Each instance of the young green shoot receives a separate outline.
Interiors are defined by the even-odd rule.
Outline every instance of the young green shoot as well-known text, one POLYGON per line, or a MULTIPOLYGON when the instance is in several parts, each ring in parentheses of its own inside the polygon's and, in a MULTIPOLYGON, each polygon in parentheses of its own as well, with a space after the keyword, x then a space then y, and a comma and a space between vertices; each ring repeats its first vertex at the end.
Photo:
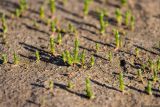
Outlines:
POLYGON ((2 57, 2 63, 5 64, 8 62, 7 55, 8 54, 3 54, 2 57))
POLYGON ((43 4, 40 8, 40 10, 39 14, 41 19, 43 20, 45 18, 45 14, 44 7, 43 4))
POLYGON ((120 36, 118 31, 115 31, 115 36, 116 48, 115 50, 118 50, 120 46, 120 36))
POLYGON ((76 31, 76 29, 74 25, 70 23, 68 25, 68 31, 71 33, 75 33, 76 31))
POLYGON ((117 23, 119 26, 122 24, 122 16, 121 12, 119 8, 117 8, 115 12, 117 23))
POLYGON ((84 68, 85 62, 85 51, 84 49, 81 55, 81 64, 84 68))
POLYGON ((150 95, 152 95, 152 85, 151 81, 148 81, 148 84, 145 90, 146 90, 146 92, 150 95))
POLYGON ((97 44, 96 42, 96 52, 100 51, 99 50, 99 46, 100 47, 98 42, 97 44))
POLYGON ((49 89, 52 93, 54 87, 54 83, 51 79, 49 82, 49 89))
POLYGON ((54 56, 55 52, 55 42, 53 37, 50 37, 50 51, 54 56))
POLYGON ((36 59, 37 64, 40 60, 40 55, 38 50, 37 49, 35 53, 36 59))
POLYGON ((160 57, 157 61, 157 70, 160 70, 160 57))
POLYGON ((99 18, 100 26, 100 33, 103 34, 105 33, 105 30, 108 25, 108 21, 104 21, 104 15, 105 17, 104 11, 101 11, 100 14, 99 18))
POLYGON ((154 68, 154 63, 150 58, 148 61, 150 68, 151 72, 153 72, 154 68))
POLYGON ((127 0, 121 0, 122 7, 123 5, 124 7, 127 3, 127 0))
POLYGON ((123 78, 123 74, 124 73, 120 72, 119 77, 119 88, 121 92, 124 92, 125 87, 123 78))
POLYGON ((20 9, 17 8, 15 12, 15 16, 18 17, 20 17, 21 13, 20 9))
POLYGON ((3 33, 7 33, 8 29, 7 27, 5 15, 3 14, 1 19, 2 23, 2 25, 3 33))
POLYGON ((18 65, 19 63, 19 58, 17 54, 15 52, 14 54, 13 57, 14 55, 13 61, 15 65, 18 65))
POLYGON ((92 68, 93 67, 95 63, 95 59, 93 55, 92 55, 90 60, 90 64, 92 68))
POLYGON ((89 77, 87 77, 86 80, 86 94, 89 99, 92 99, 96 97, 94 95, 91 87, 91 83, 89 77))
POLYGON ((137 48, 135 48, 136 57, 139 57, 139 49, 137 48))
POLYGON ((135 17, 133 16, 131 16, 131 23, 130 27, 131 25, 131 30, 134 31, 135 27, 135 17))
POLYGON ((71 55, 69 51, 68 50, 65 52, 66 56, 67 62, 69 65, 73 65, 73 60, 71 55))
POLYGON ((84 4, 83 11, 84 15, 87 16, 89 12, 89 6, 91 2, 92 1, 94 0, 84 0, 84 4))
POLYGON ((126 10, 125 17, 125 25, 128 26, 130 21, 131 13, 129 9, 127 12, 126 10))
POLYGON ((51 13, 53 15, 54 14, 56 9, 55 0, 49 0, 49 4, 51 13))
POLYGON ((56 32, 56 27, 57 19, 53 19, 55 20, 51 21, 50 25, 51 23, 51 30, 52 32, 56 32))
POLYGON ((76 38, 74 44, 74 51, 73 49, 74 57, 74 63, 78 63, 79 61, 78 55, 79 51, 79 43, 78 38, 76 38))
POLYGON ((156 82, 158 79, 158 74, 156 69, 154 69, 153 76, 153 82, 156 82))
POLYGON ((142 70, 140 69, 139 69, 137 71, 137 76, 140 80, 143 84, 144 82, 142 74, 142 70))
POLYGON ((66 86, 70 89, 71 89, 75 86, 74 85, 71 81, 68 81, 68 86, 66 86))
POLYGON ((58 33, 57 42, 60 46, 62 43, 62 37, 61 33, 58 33))
POLYGON ((108 54, 108 60, 111 62, 113 58, 113 53, 110 51, 108 54))

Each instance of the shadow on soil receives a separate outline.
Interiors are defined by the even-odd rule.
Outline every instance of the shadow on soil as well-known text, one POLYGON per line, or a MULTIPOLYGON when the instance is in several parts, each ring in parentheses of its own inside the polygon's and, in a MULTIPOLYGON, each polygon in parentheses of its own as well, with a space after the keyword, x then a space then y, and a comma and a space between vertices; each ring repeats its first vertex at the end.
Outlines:
POLYGON ((67 91, 72 94, 74 94, 80 97, 85 98, 89 98, 84 94, 78 93, 67 88, 67 86, 63 84, 58 83, 54 83, 54 85, 62 89, 67 91))
MULTIPOLYGON (((50 53, 48 52, 33 46, 25 43, 18 43, 21 45, 27 50, 33 53, 35 53, 37 49, 38 52, 39 50, 40 56, 40 60, 46 62, 46 63, 50 63, 54 64, 58 66, 67 66, 63 61, 61 56, 54 56, 50 53)), ((20 54, 20 56, 27 58, 31 60, 35 60, 37 58, 34 56, 27 56, 20 54)))
POLYGON ((108 86, 105 84, 103 84, 95 80, 91 79, 91 81, 99 86, 103 87, 107 87, 105 88, 113 90, 120 92, 121 91, 113 87, 109 86, 108 86))

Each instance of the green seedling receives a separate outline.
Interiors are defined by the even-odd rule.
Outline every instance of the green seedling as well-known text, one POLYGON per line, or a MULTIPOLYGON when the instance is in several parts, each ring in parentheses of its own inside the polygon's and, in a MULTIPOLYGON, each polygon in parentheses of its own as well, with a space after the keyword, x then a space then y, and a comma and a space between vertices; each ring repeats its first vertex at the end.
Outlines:
POLYGON ((62 37, 61 33, 58 33, 57 42, 60 46, 62 43, 62 37))
POLYGON ((7 33, 8 29, 7 27, 5 15, 3 14, 1 19, 2 23, 2 25, 3 33, 7 33))
POLYGON ((100 47, 98 42, 97 44, 96 42, 96 52, 100 51, 99 50, 99 46, 100 47))
POLYGON ((112 61, 113 57, 113 53, 110 51, 108 54, 108 60, 111 61, 112 61))
POLYGON ((133 16, 131 16, 131 23, 130 27, 131 25, 131 30, 134 31, 135 27, 135 17, 133 16))
POLYGON ((85 51, 84 49, 81 55, 81 65, 84 66, 85 64, 85 51))
POLYGON ((54 87, 54 83, 51 79, 49 82, 49 89, 52 93, 54 87))
POLYGON ((95 59, 93 55, 92 55, 90 60, 90 64, 92 68, 93 67, 95 63, 95 59))
POLYGON ((51 30, 52 32, 56 32, 56 29, 57 19, 53 19, 55 20, 51 21, 51 30))
POLYGON ((120 9, 117 8, 115 12, 117 23, 119 26, 122 24, 122 15, 120 9))
POLYGON ((43 4, 40 8, 40 10, 39 14, 41 19, 43 20, 45 18, 45 14, 44 7, 43 4))
POLYGON ((127 4, 127 0, 121 0, 121 3, 123 6, 127 4))
POLYGON ((123 74, 122 71, 119 75, 119 88, 121 92, 124 92, 125 87, 123 78, 123 74))
POLYGON ((51 13, 53 15, 54 14, 56 9, 55 0, 49 0, 49 4, 51 13))
POLYGON ((120 42, 121 44, 120 40, 120 36, 118 31, 115 31, 115 36, 116 48, 115 50, 118 50, 120 46, 120 42))
POLYGON ((8 54, 3 54, 2 57, 2 63, 5 64, 8 62, 7 55, 8 54))
POLYGON ((156 69, 154 69, 153 76, 153 80, 155 83, 158 79, 158 74, 156 69))
POLYGON ((50 51, 54 56, 55 50, 55 42, 53 37, 50 37, 50 51))
POLYGON ((88 15, 89 9, 89 7, 90 3, 94 0, 84 0, 84 5, 83 12, 85 16, 88 15))
POLYGON ((40 54, 38 50, 36 50, 35 54, 36 58, 36 62, 39 62, 40 60, 40 54))
POLYGON ((68 81, 68 88, 71 89, 75 86, 74 85, 71 81, 68 81))
POLYGON ((65 52, 62 53, 62 58, 63 62, 66 62, 67 60, 65 52))
POLYGON ((67 62, 69 65, 73 65, 73 60, 71 55, 69 51, 68 50, 65 52, 66 56, 67 62))
POLYGON ((28 8, 27 3, 27 1, 25 0, 19 0, 19 2, 20 8, 22 12, 28 8))
POLYGON ((73 50, 74 56, 74 63, 78 63, 79 61, 78 52, 79 54, 79 43, 78 38, 76 38, 74 44, 74 52, 73 50))
POLYGON ((74 25, 70 23, 68 25, 68 29, 70 33, 75 33, 76 31, 76 29, 74 25))
POLYGON ((141 81, 143 84, 144 82, 142 74, 142 70, 140 69, 139 69, 137 71, 137 76, 141 81))
POLYGON ((157 70, 160 70, 160 59, 158 59, 157 62, 157 70))
POLYGON ((152 85, 151 81, 148 81, 148 84, 145 90, 146 90, 146 92, 150 95, 152 95, 152 85))
POLYGON ((105 22, 104 19, 104 15, 105 17, 104 11, 101 11, 100 14, 100 18, 99 16, 100 20, 99 18, 100 26, 100 33, 103 34, 105 33, 105 30, 108 25, 108 21, 105 22))
POLYGON ((17 54, 15 53, 14 52, 14 56, 13 60, 15 61, 13 61, 15 65, 19 64, 19 58, 17 54))
POLYGON ((139 49, 137 48, 135 48, 136 57, 139 57, 139 49))
POLYGON ((15 17, 20 17, 21 13, 20 9, 16 9, 15 15, 17 16, 15 17))
POLYGON ((131 13, 129 9, 127 12, 126 10, 125 17, 125 25, 128 26, 130 21, 131 15, 131 13))
POLYGON ((85 89, 87 97, 90 99, 96 98, 95 97, 92 90, 90 80, 88 76, 86 79, 86 91, 85 89))
POLYGON ((153 61, 149 59, 148 61, 150 68, 151 72, 153 72, 154 68, 154 62, 153 61))

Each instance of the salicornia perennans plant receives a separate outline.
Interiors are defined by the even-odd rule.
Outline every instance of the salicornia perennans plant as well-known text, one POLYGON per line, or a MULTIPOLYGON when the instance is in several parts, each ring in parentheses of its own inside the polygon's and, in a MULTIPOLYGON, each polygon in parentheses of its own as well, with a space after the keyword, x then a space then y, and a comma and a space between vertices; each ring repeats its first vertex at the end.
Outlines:
POLYGON ((158 74, 156 69, 154 69, 153 76, 153 80, 155 83, 158 79, 158 74))
POLYGON ((95 59, 93 55, 92 55, 90 60, 90 64, 92 68, 93 67, 95 63, 95 59))
POLYGON ((146 88, 146 92, 150 95, 152 95, 152 85, 151 81, 148 81, 148 84, 146 88))
POLYGON ((56 9, 55 0, 49 0, 49 4, 51 13, 53 15, 54 14, 56 9))
POLYGON ((100 51, 99 50, 99 43, 96 43, 96 52, 100 51))
POLYGON ((117 8, 115 12, 117 22, 119 26, 122 24, 122 16, 121 12, 119 8, 117 8))
POLYGON ((8 62, 7 55, 8 54, 3 54, 2 57, 2 63, 5 64, 8 62))
POLYGON ((75 86, 73 84, 69 79, 68 84, 68 88, 71 89, 75 86))
POLYGON ((120 48, 120 41, 121 43, 120 38, 120 36, 118 30, 115 31, 115 37, 116 47, 115 51, 116 50, 120 48))
POLYGON ((137 48, 135 48, 136 57, 139 57, 139 49, 137 48))
POLYGON ((7 33, 8 29, 7 27, 5 15, 3 14, 1 19, 2 23, 2 25, 3 33, 7 33))
POLYGON ((60 46, 62 43, 62 37, 61 33, 58 33, 57 42, 60 46))
POLYGON ((126 10, 125 17, 125 25, 128 26, 130 21, 131 13, 129 9, 127 12, 126 10))
POLYGON ((140 69, 138 69, 137 72, 137 76, 140 80, 143 84, 144 83, 142 74, 142 70, 140 69))
POLYGON ((84 8, 83 9, 84 15, 88 15, 89 9, 89 5, 91 1, 94 1, 92 0, 84 0, 84 8))
POLYGON ((50 51, 54 56, 55 50, 55 42, 53 37, 50 37, 50 51))
POLYGON ((89 99, 91 99, 95 98, 95 97, 92 90, 90 80, 88 76, 86 79, 86 94, 89 99))
POLYGON ((123 74, 122 71, 119 75, 119 87, 120 91, 124 92, 125 87, 123 78, 123 74))
POLYGON ((37 49, 35 53, 36 59, 37 64, 40 60, 40 55, 38 50, 37 49))
POLYGON ((15 52, 14 55, 13 61, 16 66, 19 62, 19 58, 17 54, 15 52))
POLYGON ((121 0, 121 3, 123 6, 127 4, 127 0, 121 0))
POLYGON ((45 16, 44 8, 43 4, 40 8, 40 10, 39 14, 41 19, 43 20, 45 16))
POLYGON ((104 15, 105 17, 104 11, 101 11, 100 14, 99 18, 100 24, 100 33, 103 34, 105 33, 105 30, 108 25, 108 21, 104 21, 104 15))
POLYGON ((50 25, 51 23, 51 30, 52 32, 56 32, 56 28, 57 20, 56 18, 52 21, 51 21, 50 25))
POLYGON ((133 16, 131 16, 131 24, 130 24, 132 32, 135 28, 135 17, 133 16))
POLYGON ((113 53, 110 51, 108 54, 108 60, 111 61, 112 61, 113 57, 113 53))
POLYGON ((74 44, 74 63, 78 63, 79 61, 79 55, 78 57, 79 53, 79 43, 78 38, 76 38, 74 44))

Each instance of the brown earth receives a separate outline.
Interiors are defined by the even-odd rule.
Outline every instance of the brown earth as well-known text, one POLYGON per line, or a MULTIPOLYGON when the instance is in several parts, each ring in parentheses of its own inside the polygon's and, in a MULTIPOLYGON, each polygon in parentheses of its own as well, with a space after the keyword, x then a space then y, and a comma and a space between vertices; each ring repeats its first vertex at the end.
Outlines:
MULTIPOLYGON (((47 107, 120 107, 140 107, 144 105, 153 105, 160 106, 160 92, 158 89, 160 81, 153 84, 153 95, 147 95, 145 91, 145 87, 147 84, 147 80, 151 79, 152 75, 146 71, 144 75, 145 84, 143 85, 136 77, 137 68, 135 63, 139 64, 146 63, 149 58, 150 58, 156 61, 160 54, 160 48, 157 46, 160 40, 160 0, 129 0, 129 6, 136 18, 136 22, 135 31, 133 32, 128 29, 123 25, 119 28, 115 23, 115 19, 114 12, 117 7, 119 7, 119 2, 116 0, 110 0, 107 4, 100 0, 96 0, 91 5, 89 14, 86 19, 82 18, 83 12, 83 4, 82 0, 68 0, 69 2, 64 6, 59 2, 57 2, 57 8, 55 16, 59 18, 58 19, 62 28, 66 29, 68 22, 70 22, 75 25, 79 32, 80 51, 85 50, 87 55, 86 62, 89 63, 90 57, 94 53, 96 61, 95 64, 92 68, 82 68, 75 66, 68 67, 64 65, 60 56, 53 57, 49 52, 49 39, 51 32, 48 26, 39 21, 39 8, 42 4, 44 0, 29 0, 29 9, 25 12, 21 18, 15 19, 11 17, 18 5, 17 0, 0 0, 0 14, 5 13, 7 17, 8 32, 6 35, 6 44, 2 44, 3 40, 1 36, 0 41, 0 54, 7 53, 9 60, 9 64, 0 64, 0 107, 40 107, 38 106, 47 107), (99 33, 99 27, 98 15, 95 8, 103 8, 107 9, 109 15, 107 19, 110 24, 107 28, 106 35, 102 36, 99 33), (114 36, 112 32, 112 28, 123 29, 126 31, 126 35, 122 35, 123 43, 123 48, 116 52, 114 50, 115 46, 114 41, 114 36), (92 100, 87 99, 85 93, 85 79, 88 75, 91 77, 93 91, 96 97, 92 100), (122 94, 119 90, 118 75, 119 72, 125 70, 122 68, 127 68, 124 72, 124 79, 126 87, 126 93, 122 94), (44 86, 44 83, 49 80, 54 80, 54 90, 52 95, 44 86), (20 57, 20 63, 17 67, 12 64, 13 60, 13 53, 16 52, 20 57), (41 56, 41 61, 38 63, 35 62, 35 57, 34 52, 39 49, 41 56), (111 62, 106 58, 106 54, 110 51, 114 53, 113 61, 111 62), (66 88, 67 83, 70 79, 75 85, 73 89, 66 88), (140 58, 136 59, 134 51, 136 47, 140 49, 140 58), (96 42, 100 44, 100 51, 97 53, 94 52, 96 42), (37 21, 39 28, 34 27, 34 21, 37 21), (69 78, 67 74, 73 74, 69 78), (119 62, 121 63, 121 67, 119 67, 119 62)), ((68 34, 63 34, 63 42, 61 46, 56 45, 56 53, 61 54, 63 50, 67 49, 72 50, 74 44, 73 42, 75 37, 68 34)), ((47 17, 50 15, 47 5, 45 9, 47 17)), ((123 13, 128 9, 124 6, 122 9, 123 13)))

